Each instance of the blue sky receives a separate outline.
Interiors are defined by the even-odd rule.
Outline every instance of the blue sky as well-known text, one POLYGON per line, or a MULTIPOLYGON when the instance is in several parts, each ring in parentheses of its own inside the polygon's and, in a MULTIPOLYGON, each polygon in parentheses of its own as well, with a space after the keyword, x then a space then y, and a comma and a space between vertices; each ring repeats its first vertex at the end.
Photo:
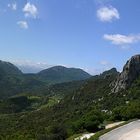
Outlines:
POLYGON ((46 66, 49 65, 62 65, 70 67, 79 67, 84 69, 93 74, 99 73, 104 70, 115 67, 121 70, 126 61, 133 55, 140 53, 140 6, 140 0, 71 0, 0 0, 0 59, 18 63, 19 64, 23 64, 30 63, 34 65, 38 64, 46 66))

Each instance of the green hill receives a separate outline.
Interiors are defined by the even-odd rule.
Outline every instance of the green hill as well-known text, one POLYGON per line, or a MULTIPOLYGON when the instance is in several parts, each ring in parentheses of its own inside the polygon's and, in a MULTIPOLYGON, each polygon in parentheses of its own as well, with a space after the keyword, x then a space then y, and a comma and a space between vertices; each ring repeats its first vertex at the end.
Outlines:
MULTIPOLYGON (((44 70, 37 74, 23 74, 17 67, 12 64, 8 62, 0 61, 0 98, 5 98, 18 94, 25 93, 38 94, 49 94, 52 92, 48 91, 48 86, 51 86, 52 84, 68 82, 82 80, 86 79, 92 76, 80 69, 71 68, 71 69, 60 66, 58 66, 44 70)), ((60 87, 62 87, 61 84, 60 87)))
MULTIPOLYGON (((127 120, 136 118, 140 118, 140 77, 139 72, 136 74, 134 73, 135 69, 139 71, 140 61, 140 56, 136 56, 129 60, 121 73, 118 73, 115 68, 108 71, 103 72, 102 74, 91 77, 83 81, 77 81, 66 83, 61 83, 47 87, 41 90, 46 91, 46 95, 34 96, 29 96, 29 95, 18 97, 18 96, 1 101, 0 106, 1 113, 0 116, 0 134, 2 139, 13 140, 20 140, 24 139, 29 140, 64 140, 73 134, 77 134, 87 132, 95 132, 100 130, 104 128, 104 122, 110 121, 127 120), (131 83, 126 81, 127 77, 132 78, 131 83), (124 86, 121 89, 121 80, 123 85, 129 84, 129 86, 124 86), (111 90, 115 88, 113 87, 120 90, 111 90), (61 95, 60 99, 57 95, 61 95), (35 106, 34 110, 31 109, 35 106), (10 110, 14 110, 11 113, 10 110)), ((31 77, 34 75, 30 75, 31 77)))
POLYGON ((17 67, 12 64, 8 62, 2 61, 0 61, 0 76, 9 75, 21 75, 22 73, 17 67))
POLYGON ((87 79, 91 77, 92 76, 81 69, 72 68, 68 68, 61 66, 54 66, 56 67, 52 67, 42 71, 37 74, 37 75, 39 78, 40 79, 46 81, 46 82, 54 84, 55 83, 61 83, 73 81, 82 80, 87 79))
MULTIPOLYGON (((83 132, 87 130, 89 131, 94 130, 98 130, 98 125, 102 123, 104 119, 104 115, 100 110, 99 105, 98 107, 98 102, 94 102, 94 100, 96 101, 104 95, 107 95, 109 90, 108 86, 115 78, 118 73, 112 74, 108 72, 107 71, 107 75, 102 75, 93 77, 89 80, 88 80, 81 86, 77 89, 69 94, 65 94, 67 95, 57 104, 53 106, 48 108, 48 107, 40 109, 36 111, 23 113, 20 114, 10 115, 11 117, 6 116, 6 120, 1 115, 0 121, 2 126, 4 125, 8 130, 7 132, 2 129, 0 129, 0 133, 4 133, 4 136, 8 134, 11 139, 12 137, 16 139, 18 135, 28 140, 30 137, 34 139, 65 139, 66 137, 75 133, 83 132), (7 124, 7 119, 9 120, 7 124)), ((68 89, 67 92, 69 92, 68 89)))

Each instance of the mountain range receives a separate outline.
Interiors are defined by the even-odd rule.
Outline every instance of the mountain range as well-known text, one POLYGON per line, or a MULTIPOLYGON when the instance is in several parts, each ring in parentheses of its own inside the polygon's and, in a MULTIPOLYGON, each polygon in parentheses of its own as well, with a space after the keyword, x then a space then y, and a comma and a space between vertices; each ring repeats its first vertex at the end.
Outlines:
MULTIPOLYGON (((14 140, 20 140, 24 139, 29 140, 64 140, 71 136, 81 133, 103 131, 105 123, 112 121, 126 121, 131 119, 140 118, 140 55, 135 55, 130 58, 124 66, 123 70, 120 74, 115 67, 98 75, 92 76, 80 69, 71 69, 60 66, 53 67, 42 71, 36 74, 24 74, 13 65, 6 62, 0 62, 5 65, 1 69, 2 72, 1 77, 3 78, 1 81, 1 90, 6 92, 1 92, 1 96, 5 96, 5 98, 0 100, 0 134, 3 139, 14 140), (6 71, 4 73, 5 67, 9 69, 13 72, 6 71), (9 84, 7 87, 7 82, 9 84)), ((94 136, 90 140, 97 140, 97 136, 95 139, 94 136)))
POLYGON ((0 96, 1 98, 10 96, 21 93, 26 92, 36 91, 38 89, 47 87, 50 85, 58 83, 68 82, 82 80, 88 79, 92 76, 81 69, 72 68, 68 68, 61 66, 57 66, 49 68, 45 70, 40 71, 39 73, 33 74, 25 74, 20 71, 16 66, 8 62, 0 61, 0 89, 1 93, 0 96))

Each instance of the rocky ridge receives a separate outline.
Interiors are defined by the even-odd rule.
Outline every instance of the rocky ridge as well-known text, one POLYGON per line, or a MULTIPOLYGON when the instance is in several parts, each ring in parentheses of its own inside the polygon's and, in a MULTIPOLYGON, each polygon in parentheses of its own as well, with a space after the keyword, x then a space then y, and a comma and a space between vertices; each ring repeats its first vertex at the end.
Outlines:
POLYGON ((134 55, 136 56, 132 56, 131 59, 129 59, 123 68, 123 71, 119 74, 117 78, 111 85, 112 86, 113 86, 112 92, 115 93, 120 92, 118 91, 124 90, 131 86, 132 82, 137 79, 140 75, 140 55, 134 55))

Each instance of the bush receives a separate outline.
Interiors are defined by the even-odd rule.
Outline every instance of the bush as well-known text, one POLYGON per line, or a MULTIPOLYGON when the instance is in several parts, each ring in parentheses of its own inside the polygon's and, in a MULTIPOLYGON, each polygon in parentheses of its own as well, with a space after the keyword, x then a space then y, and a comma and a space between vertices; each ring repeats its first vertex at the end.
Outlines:
POLYGON ((136 118, 140 118, 140 102, 139 101, 135 101, 133 102, 132 102, 124 106, 118 107, 117 107, 113 110, 112 117, 113 120, 127 120, 136 118))

